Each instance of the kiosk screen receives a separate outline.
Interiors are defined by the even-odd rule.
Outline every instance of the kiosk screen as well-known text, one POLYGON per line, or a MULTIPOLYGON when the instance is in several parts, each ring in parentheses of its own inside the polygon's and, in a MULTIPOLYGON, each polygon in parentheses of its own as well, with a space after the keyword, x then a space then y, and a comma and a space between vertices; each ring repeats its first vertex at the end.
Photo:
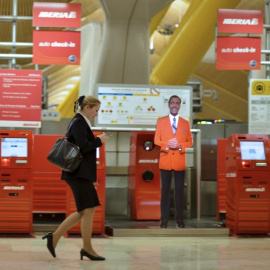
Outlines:
POLYGON ((265 156, 264 145, 263 141, 240 141, 240 145, 241 155, 242 160, 265 160, 265 156))
POLYGON ((1 138, 1 157, 27 157, 28 155, 27 138, 1 138))

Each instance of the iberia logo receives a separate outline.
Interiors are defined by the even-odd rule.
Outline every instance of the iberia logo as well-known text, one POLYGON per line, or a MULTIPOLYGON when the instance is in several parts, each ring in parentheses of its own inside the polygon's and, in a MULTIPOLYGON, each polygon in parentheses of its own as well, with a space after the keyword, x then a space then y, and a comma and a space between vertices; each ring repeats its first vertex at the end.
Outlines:
POLYGON ((33 2, 33 27, 60 27, 77 28, 81 27, 81 3, 62 3, 40 2, 33 2))
POLYGON ((62 19, 66 18, 69 19, 73 19, 77 18, 77 13, 73 11, 69 12, 51 12, 41 11, 38 16, 38 17, 47 18, 58 18, 62 19))

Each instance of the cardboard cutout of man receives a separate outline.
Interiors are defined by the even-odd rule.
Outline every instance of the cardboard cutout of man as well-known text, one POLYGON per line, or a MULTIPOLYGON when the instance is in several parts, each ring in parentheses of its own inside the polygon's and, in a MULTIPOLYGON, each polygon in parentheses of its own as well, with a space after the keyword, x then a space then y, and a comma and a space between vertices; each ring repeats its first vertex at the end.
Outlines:
POLYGON ((181 101, 180 97, 174 95, 169 98, 169 103, 170 115, 160 118, 157 122, 154 143, 160 147, 159 167, 161 174, 161 219, 160 228, 166 228, 170 217, 170 196, 172 175, 174 175, 175 197, 175 205, 176 213, 175 211, 176 227, 179 228, 185 228, 183 211, 184 209, 183 195, 184 193, 184 184, 186 165, 186 149, 193 145, 192 135, 189 122, 178 115, 181 105, 181 101))

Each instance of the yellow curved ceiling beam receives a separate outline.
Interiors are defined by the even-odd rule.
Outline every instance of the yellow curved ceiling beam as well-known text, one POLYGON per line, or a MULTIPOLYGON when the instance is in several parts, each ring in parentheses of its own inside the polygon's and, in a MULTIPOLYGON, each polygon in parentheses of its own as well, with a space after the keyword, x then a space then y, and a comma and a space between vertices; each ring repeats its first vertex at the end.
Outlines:
POLYGON ((79 80, 80 82, 80 76, 72 76, 67 79, 59 81, 55 83, 49 88, 47 92, 50 93, 54 91, 59 88, 64 88, 64 86, 70 84, 68 85, 72 84, 75 85, 79 80))
POLYGON ((170 7, 170 5, 169 5, 163 9, 155 15, 152 19, 150 24, 150 28, 149 33, 150 31, 150 37, 157 28, 160 22, 163 18, 170 7))
POLYGON ((92 22, 104 22, 105 18, 103 10, 100 8, 96 10, 92 13, 88 15, 83 18, 82 18, 81 22, 82 26, 92 22))
POLYGON ((72 90, 70 90, 68 94, 57 107, 56 110, 60 112, 61 116, 61 118, 73 118, 74 114, 73 109, 75 100, 78 99, 80 82, 78 81, 77 83, 72 90))
POLYGON ((189 8, 186 13, 162 54, 161 58, 152 72, 150 78, 151 84, 158 85, 185 85, 190 76, 201 60, 214 40, 215 36, 215 27, 217 20, 217 8, 235 8, 241 0, 210 0, 206 1, 198 0, 193 0, 189 8))
POLYGON ((73 76, 80 76, 81 72, 81 67, 79 66, 76 67, 72 66, 67 66, 50 75, 48 78, 50 85, 52 85, 60 81, 66 80, 67 79, 73 76))
POLYGON ((72 81, 67 82, 63 85, 58 85, 60 86, 53 88, 55 89, 50 89, 50 91, 48 93, 48 97, 51 98, 55 95, 58 95, 62 93, 63 92, 62 96, 66 96, 67 94, 67 92, 71 91, 75 86, 79 80, 75 80, 77 81, 74 81, 70 82, 72 81))

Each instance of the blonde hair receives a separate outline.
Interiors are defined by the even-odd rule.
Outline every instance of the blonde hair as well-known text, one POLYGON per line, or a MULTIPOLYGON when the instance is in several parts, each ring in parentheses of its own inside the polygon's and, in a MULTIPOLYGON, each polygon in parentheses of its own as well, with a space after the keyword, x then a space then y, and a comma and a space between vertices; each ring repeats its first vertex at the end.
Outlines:
POLYGON ((84 107, 88 105, 91 109, 92 108, 96 106, 101 104, 101 102, 95 97, 91 95, 87 95, 89 96, 80 96, 74 103, 74 111, 75 113, 83 111, 84 107))

